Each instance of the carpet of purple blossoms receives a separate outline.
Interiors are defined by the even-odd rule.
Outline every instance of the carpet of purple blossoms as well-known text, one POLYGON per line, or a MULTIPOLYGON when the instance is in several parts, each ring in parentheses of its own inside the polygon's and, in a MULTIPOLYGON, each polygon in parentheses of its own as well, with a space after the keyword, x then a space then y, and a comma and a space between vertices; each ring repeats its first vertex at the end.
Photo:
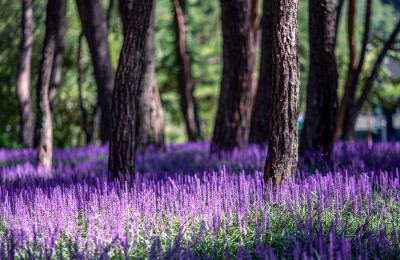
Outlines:
POLYGON ((317 157, 311 159, 311 167, 307 167, 301 158, 297 175, 276 190, 264 183, 262 174, 267 148, 252 145, 244 151, 210 157, 207 143, 199 144, 171 145, 164 151, 142 152, 137 155, 137 179, 122 183, 118 181, 107 183, 107 147, 92 147, 54 151, 54 168, 51 173, 38 170, 35 166, 35 150, 0 150, 0 258, 93 259, 145 258, 156 259, 167 258, 198 259, 222 258, 299 259, 367 259, 372 258, 387 259, 400 258, 400 143, 378 143, 369 148, 366 143, 345 144, 337 143, 334 150, 333 159, 328 161, 317 157))

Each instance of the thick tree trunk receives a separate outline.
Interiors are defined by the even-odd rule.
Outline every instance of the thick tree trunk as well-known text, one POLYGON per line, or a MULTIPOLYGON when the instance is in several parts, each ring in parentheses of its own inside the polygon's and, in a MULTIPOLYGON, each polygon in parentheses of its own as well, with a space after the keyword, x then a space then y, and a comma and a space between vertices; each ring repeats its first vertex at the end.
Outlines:
POLYGON ((272 40, 273 18, 273 9, 275 0, 264 0, 263 13, 261 24, 262 35, 261 40, 261 49, 260 72, 256 97, 252 112, 251 121, 249 141, 256 143, 266 143, 268 138, 269 121, 272 81, 272 40))
POLYGON ((336 129, 335 138, 338 139, 342 136, 343 128, 348 101, 351 98, 349 97, 351 92, 355 91, 354 86, 351 84, 353 79, 354 73, 358 67, 357 56, 357 48, 355 34, 354 29, 355 31, 354 21, 355 23, 355 18, 356 0, 349 0, 348 17, 348 22, 347 26, 348 32, 349 55, 350 59, 349 62, 344 94, 343 95, 339 109, 336 129))
POLYGON ((353 136, 356 120, 364 104, 367 99, 369 94, 378 75, 379 69, 388 51, 395 42, 396 38, 400 32, 400 19, 390 37, 386 42, 376 61, 372 70, 366 82, 363 90, 361 95, 358 100, 353 102, 351 106, 348 105, 344 121, 342 133, 342 140, 350 140, 353 136))
POLYGON ((139 100, 137 96, 143 71, 143 67, 145 52, 145 42, 153 5, 153 0, 134 0, 132 3, 132 10, 120 8, 122 17, 131 17, 125 31, 124 43, 121 51, 113 95, 112 118, 112 136, 109 149, 109 170, 111 178, 117 178, 121 174, 130 174, 134 176, 135 172, 136 127, 137 111, 139 100))
POLYGON ((51 72, 55 53, 58 23, 58 5, 64 1, 53 0, 49 0, 47 6, 46 29, 43 47, 42 56, 40 63, 39 75, 36 88, 37 94, 37 101, 38 111, 37 120, 39 137, 38 144, 38 164, 50 170, 52 166, 52 119, 49 101, 49 88, 51 72))
MULTIPOLYGON (((153 3, 153 10, 150 19, 147 35, 145 49, 142 79, 138 91, 139 104, 137 112, 136 145, 136 149, 142 148, 146 149, 150 144, 160 148, 164 146, 164 122, 160 96, 157 87, 155 73, 154 42, 154 12, 155 0, 153 3)), ((123 24, 123 31, 126 32, 131 16, 133 4, 132 5, 133 0, 120 0, 120 8, 129 10, 129 12, 120 11, 123 24)))
POLYGON ((338 77, 334 50, 335 50, 335 0, 309 0, 309 7, 310 65, 309 77, 307 89, 307 105, 304 126, 301 137, 300 148, 300 153, 305 156, 307 152, 313 151, 329 155, 333 148, 337 119, 338 100, 337 95, 337 83, 338 77))
POLYGON ((253 44, 253 35, 250 18, 251 12, 251 4, 250 0, 221 0, 221 14, 223 37, 223 59, 224 63, 219 102, 211 148, 212 153, 221 150, 233 150, 235 147, 241 149, 247 145, 248 141, 251 115, 252 95, 252 77, 254 61, 253 44))
POLYGON ((61 1, 58 8, 58 14, 59 24, 57 30, 56 46, 53 64, 50 81, 49 91, 49 95, 50 109, 53 115, 56 100, 58 92, 58 88, 61 80, 61 76, 63 59, 63 55, 65 47, 66 34, 67 28, 67 19, 66 15, 67 7, 67 1, 61 1))
POLYGON ((189 141, 202 141, 196 101, 193 95, 194 86, 191 69, 191 58, 186 47, 186 31, 184 7, 185 5, 185 0, 173 0, 174 16, 176 38, 177 58, 179 69, 178 80, 181 106, 186 125, 188 137, 189 141))
POLYGON ((101 139, 103 143, 109 141, 111 136, 111 112, 112 94, 115 76, 110 57, 107 36, 108 38, 108 28, 101 0, 76 0, 81 21, 83 30, 85 34, 89 46, 98 92, 98 103, 101 110, 101 139))
POLYGON ((21 142, 24 147, 33 147, 34 132, 33 125, 33 106, 30 94, 30 85, 31 63, 32 50, 33 46, 32 27, 32 20, 33 16, 32 7, 32 0, 22 0, 22 20, 21 24, 22 28, 22 34, 20 48, 20 53, 18 65, 17 88, 17 95, 19 104, 20 122, 20 133, 19 133, 21 142))
POLYGON ((298 120, 300 96, 299 97, 300 84, 297 17, 298 19, 298 0, 276 0, 274 8, 273 49, 273 61, 271 114, 270 127, 268 138, 268 143, 269 147, 267 156, 264 176, 266 183, 271 183, 271 179, 274 185, 278 185, 296 173, 298 157, 298 120))

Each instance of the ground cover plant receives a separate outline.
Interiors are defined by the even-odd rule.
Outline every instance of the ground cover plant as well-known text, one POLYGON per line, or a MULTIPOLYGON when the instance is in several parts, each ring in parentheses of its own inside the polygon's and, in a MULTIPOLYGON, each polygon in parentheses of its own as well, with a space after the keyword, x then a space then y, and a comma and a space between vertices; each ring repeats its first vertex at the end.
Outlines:
POLYGON ((137 175, 135 180, 107 182, 107 146, 56 150, 54 154, 54 167, 51 173, 34 167, 36 154, 35 150, 0 150, 0 258, 52 258, 56 259, 75 258, 103 259, 136 258, 206 258, 315 259, 363 259, 374 258, 387 259, 400 257, 400 178, 399 174, 400 156, 400 143, 378 143, 370 147, 364 143, 336 143, 331 161, 311 155, 309 167, 300 159, 297 176, 276 189, 265 185, 262 172, 267 151, 267 147, 255 146, 229 154, 209 155, 209 143, 174 145, 168 146, 165 151, 140 152, 137 156, 137 175))

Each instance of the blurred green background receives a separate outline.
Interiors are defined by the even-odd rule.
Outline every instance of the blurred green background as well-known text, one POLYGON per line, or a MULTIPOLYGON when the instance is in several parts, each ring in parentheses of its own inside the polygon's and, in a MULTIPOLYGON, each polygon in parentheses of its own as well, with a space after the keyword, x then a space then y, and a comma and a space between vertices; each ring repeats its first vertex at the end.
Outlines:
MULTIPOLYGON (((192 57, 192 69, 195 86, 194 94, 197 99, 202 132, 206 140, 211 139, 218 99, 222 68, 222 45, 219 0, 187 0, 186 7, 188 13, 187 28, 187 45, 192 57)), ((19 117, 16 93, 16 79, 20 37, 21 1, 0 0, 0 147, 20 147, 18 135, 18 125, 19 117)), ((187 140, 185 127, 177 90, 177 77, 178 69, 176 65, 175 38, 173 19, 173 9, 171 0, 157 0, 155 14, 156 75, 164 113, 166 142, 183 142, 187 140)), ((65 147, 84 145, 85 140, 79 106, 76 61, 78 42, 81 27, 75 1, 70 0, 68 4, 68 27, 66 48, 64 57, 61 83, 54 116, 54 146, 65 147)), ((399 8, 400 1, 386 1, 373 1, 371 30, 365 69, 362 78, 367 76, 381 48, 400 16, 399 8)), ((301 0, 299 8, 299 41, 301 72, 301 112, 305 109, 305 93, 308 75, 308 1, 301 0)), ((35 86, 37 78, 39 61, 44 35, 45 12, 47 0, 35 0, 33 8, 34 14, 34 47, 32 59, 32 101, 36 104, 35 86)), ((383 66, 368 103, 372 105, 392 106, 400 95, 399 79, 392 77, 383 66)), ((338 35, 336 52, 339 77, 339 97, 341 97, 347 71, 348 55, 346 22, 347 16, 347 1, 345 1, 338 35)), ((83 86, 85 105, 92 114, 97 97, 90 57, 86 42, 84 39, 83 54, 84 82, 83 86)), ((116 0, 112 15, 108 38, 113 66, 116 68, 123 39, 116 0)), ((365 0, 358 0, 357 6, 356 38, 360 46, 364 29, 365 0)), ((400 61, 400 51, 390 51, 389 56, 400 61)), ((106 10, 108 0, 103 3, 106 10)), ((399 43, 394 47, 400 49, 399 43)))

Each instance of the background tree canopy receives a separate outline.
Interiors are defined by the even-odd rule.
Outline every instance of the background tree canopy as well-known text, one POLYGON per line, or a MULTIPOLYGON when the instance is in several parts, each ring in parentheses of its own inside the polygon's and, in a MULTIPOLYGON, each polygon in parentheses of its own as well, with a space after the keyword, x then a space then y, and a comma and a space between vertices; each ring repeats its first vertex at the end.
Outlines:
MULTIPOLYGON (((201 127, 205 141, 211 138, 217 106, 222 72, 222 43, 219 0, 186 0, 187 18, 187 46, 192 58, 192 70, 195 90, 194 94, 197 100, 201 127)), ((164 114, 166 142, 183 142, 187 140, 184 120, 179 103, 176 55, 175 50, 175 38, 172 1, 168 0, 157 0, 155 10, 155 48, 157 84, 160 92, 164 114)), ((21 29, 20 23, 21 11, 20 1, 0 0, 0 112, 0 147, 19 147, 18 130, 19 115, 15 88, 21 29)), ((86 144, 79 107, 78 79, 76 55, 78 46, 78 39, 81 32, 81 25, 75 1, 69 1, 67 14, 68 27, 61 82, 53 120, 54 128, 54 146, 68 147, 86 144)), ((373 2, 371 30, 366 60, 361 79, 365 79, 373 64, 376 56, 395 25, 400 14, 400 1, 386 1, 373 2)), ((299 40, 301 79, 301 111, 305 111, 305 94, 308 78, 309 54, 308 29, 308 1, 302 0, 299 7, 299 40)), ((36 0, 33 4, 34 16, 33 33, 34 41, 32 61, 32 87, 36 84, 39 66, 39 60, 45 31, 44 24, 47 0, 36 0)), ((400 96, 399 82, 391 78, 383 66, 374 88, 367 103, 393 107, 394 98, 400 96)), ((346 29, 347 5, 344 4, 337 41, 336 54, 339 77, 339 100, 343 93, 348 63, 348 53, 346 29)), ((96 86, 88 47, 85 39, 83 40, 82 61, 84 73, 83 80, 83 90, 84 104, 89 113, 93 113, 97 98, 96 86)), ((116 3, 112 12, 108 39, 113 66, 116 70, 123 39, 121 20, 116 3)), ((356 33, 357 44, 361 45, 362 34, 364 30, 364 17, 366 0, 361 0, 357 2, 356 19, 356 33)), ((388 55, 399 60, 399 54, 392 51, 388 55)), ((31 96, 35 97, 35 88, 32 88, 31 96)), ((108 7, 108 1, 104 0, 104 6, 108 7)), ((399 43, 394 48, 400 49, 399 43)))

